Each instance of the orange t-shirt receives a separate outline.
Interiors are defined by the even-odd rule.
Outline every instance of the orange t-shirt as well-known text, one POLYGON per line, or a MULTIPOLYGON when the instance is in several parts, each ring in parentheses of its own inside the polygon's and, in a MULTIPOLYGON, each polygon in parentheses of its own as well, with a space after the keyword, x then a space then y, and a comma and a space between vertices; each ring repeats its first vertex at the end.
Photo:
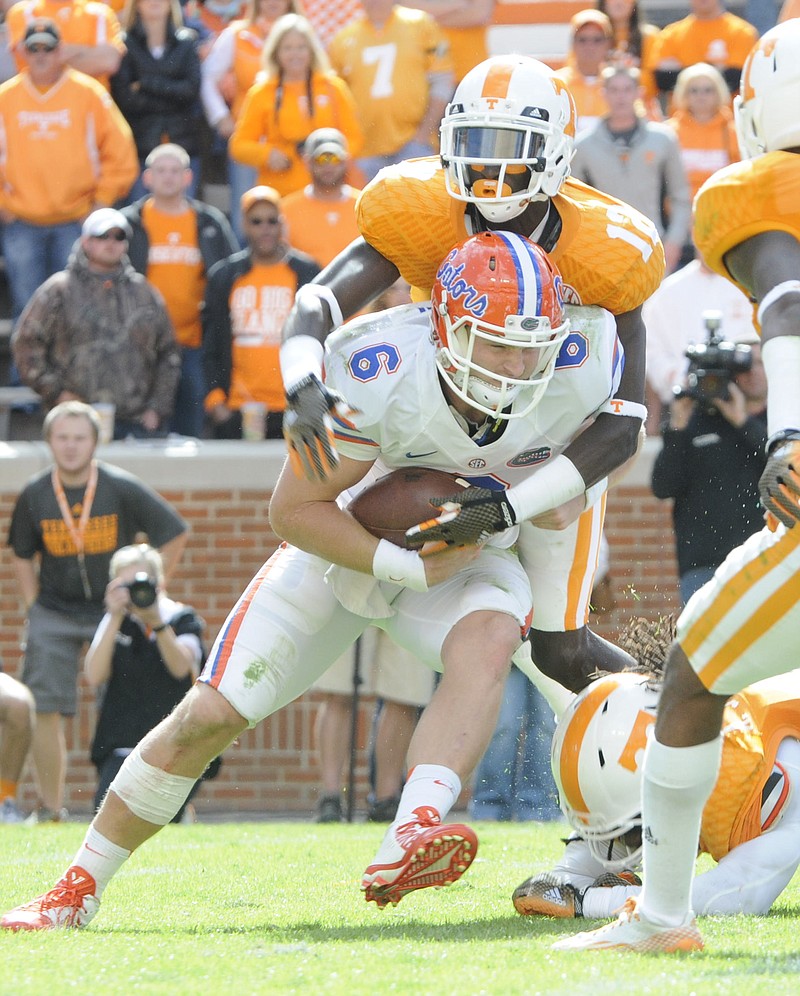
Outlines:
POLYGON ((206 285, 205 270, 197 238, 197 222, 195 213, 189 208, 179 214, 168 214, 157 209, 151 199, 142 207, 142 223, 148 235, 149 247, 146 277, 161 293, 174 328, 176 339, 180 345, 193 348, 200 347, 202 340, 200 312, 206 285))
POLYGON ((297 280, 295 273, 284 263, 267 265, 257 264, 233 283, 229 299, 232 339, 232 364, 231 383, 227 404, 233 409, 240 409, 245 402, 256 401, 264 403, 269 411, 282 411, 286 405, 279 360, 282 327, 294 302, 297 280))
POLYGON ((714 172, 740 159, 736 131, 731 112, 727 107, 723 107, 714 118, 707 122, 699 122, 685 111, 676 111, 666 122, 675 132, 681 148, 681 153, 693 198, 701 186, 714 172))
POLYGON ((652 64, 656 68, 663 59, 675 59, 682 66, 689 66, 703 61, 718 68, 742 67, 750 50, 758 39, 758 32, 748 21, 726 12, 716 18, 702 20, 692 15, 667 25, 656 38, 652 55, 652 64))
POLYGON ((355 218, 355 206, 359 191, 345 185, 340 198, 336 201, 324 200, 314 197, 311 185, 282 199, 281 209, 288 231, 288 241, 296 249, 309 255, 322 267, 326 266, 334 257, 360 234, 355 218))

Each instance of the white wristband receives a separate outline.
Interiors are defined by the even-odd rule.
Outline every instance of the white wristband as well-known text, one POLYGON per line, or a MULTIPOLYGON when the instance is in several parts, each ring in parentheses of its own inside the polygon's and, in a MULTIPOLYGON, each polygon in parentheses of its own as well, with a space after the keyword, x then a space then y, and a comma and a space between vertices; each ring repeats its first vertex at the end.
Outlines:
POLYGON ((763 325, 765 311, 780 298, 789 293, 800 293, 800 280, 793 279, 785 281, 780 283, 771 289, 763 298, 758 308, 756 317, 759 325, 763 325))
POLYGON ((413 590, 423 592, 428 590, 424 561, 418 552, 406 550, 382 538, 379 543, 374 555, 372 567, 372 573, 378 579, 407 587, 413 590))
POLYGON ((551 509, 555 508, 585 492, 586 486, 582 476, 570 459, 562 454, 546 465, 519 484, 515 485, 506 492, 506 496, 517 515, 517 522, 529 519, 551 509))
POLYGON ((311 283, 303 285, 296 294, 295 301, 302 299, 309 296, 325 301, 328 306, 333 329, 344 323, 344 317, 338 301, 333 291, 327 286, 323 284, 311 283))
POLYGON ((786 335, 768 339, 762 346, 762 357, 768 384, 767 408, 768 416, 768 433, 770 437, 787 428, 800 428, 800 357, 800 336, 786 335))
POLYGON ((315 337, 308 335, 295 335, 284 341, 280 348, 280 367, 285 392, 289 393, 296 384, 310 375, 315 375, 317 379, 322 380, 322 363, 324 351, 323 345, 315 337))

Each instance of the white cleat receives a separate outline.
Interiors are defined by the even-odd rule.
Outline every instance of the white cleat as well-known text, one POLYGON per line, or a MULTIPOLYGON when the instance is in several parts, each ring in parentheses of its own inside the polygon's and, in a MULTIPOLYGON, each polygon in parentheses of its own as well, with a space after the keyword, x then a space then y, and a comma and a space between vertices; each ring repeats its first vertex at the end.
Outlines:
POLYGON ((682 925, 666 926, 656 924, 643 918, 637 909, 636 900, 630 899, 625 903, 617 920, 598 929, 579 933, 562 939, 552 945, 553 950, 563 951, 620 950, 647 954, 685 952, 702 950, 704 945, 693 914, 689 915, 682 925))

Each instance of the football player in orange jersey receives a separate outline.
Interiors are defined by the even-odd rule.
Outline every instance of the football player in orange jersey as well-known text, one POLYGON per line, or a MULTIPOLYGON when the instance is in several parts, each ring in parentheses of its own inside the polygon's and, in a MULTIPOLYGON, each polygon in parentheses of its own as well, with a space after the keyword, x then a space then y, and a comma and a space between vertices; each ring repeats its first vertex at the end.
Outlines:
MULTIPOLYGON (((623 642, 641 665, 640 673, 625 672, 599 678, 578 694, 561 717, 552 743, 552 765, 563 812, 573 831, 558 865, 523 882, 511 897, 519 914, 569 918, 610 918, 641 891, 641 814, 642 758, 659 699, 664 658, 673 626, 639 620, 623 642)), ((800 862, 800 795, 791 789, 800 781, 800 670, 756 684, 728 700, 724 725, 723 762, 717 783, 703 814, 700 851, 711 855, 717 863, 692 880, 692 906, 706 915, 766 914, 792 878, 800 862)))
POLYGON ((677 639, 671 648, 655 729, 645 754, 643 794, 644 888, 641 897, 608 926, 558 942, 560 950, 627 949, 641 952, 687 950, 703 947, 690 906, 693 867, 704 806, 716 780, 720 762, 720 730, 727 698, 751 683, 781 673, 796 662, 800 641, 800 406, 800 20, 790 20, 767 32, 751 51, 742 72, 740 95, 734 107, 744 162, 725 167, 706 182, 695 199, 695 240, 707 264, 736 284, 755 301, 762 338, 762 356, 769 386, 767 464, 760 483, 761 499, 767 511, 767 525, 730 554, 711 580, 691 598, 678 622, 677 639))
MULTIPOLYGON (((644 415, 644 329, 639 306, 658 286, 664 271, 663 249, 653 224, 634 209, 569 177, 575 131, 575 106, 567 89, 542 62, 516 55, 491 58, 465 75, 446 110, 441 125, 441 162, 432 158, 412 160, 384 169, 360 195, 357 211, 362 236, 301 291, 284 329, 282 369, 288 400, 284 429, 297 474, 324 478, 337 463, 331 424, 337 402, 321 381, 322 341, 330 330, 402 275, 417 291, 418 300, 428 296, 443 249, 480 230, 499 230, 529 236, 549 253, 563 275, 567 300, 586 305, 601 305, 615 315, 619 337, 625 352, 625 369, 617 394, 557 459, 550 451, 529 455, 537 464, 538 507, 527 516, 541 529, 559 530, 560 550, 544 565, 535 563, 535 552, 520 554, 532 580, 557 562, 560 573, 548 590, 564 589, 561 609, 548 611, 539 602, 530 641, 536 664, 573 691, 581 688, 596 665, 613 672, 630 663, 629 658, 588 630, 586 625, 592 574, 596 566, 607 476, 635 454, 644 415), (552 519, 532 518, 540 512, 552 519)), ((471 491, 459 497, 460 510, 443 533, 437 523, 417 539, 469 540, 482 513, 472 503, 481 497, 471 491)), ((495 529, 506 527, 509 510, 496 508, 495 529)), ((580 356, 565 357, 565 362, 581 363, 580 356)))

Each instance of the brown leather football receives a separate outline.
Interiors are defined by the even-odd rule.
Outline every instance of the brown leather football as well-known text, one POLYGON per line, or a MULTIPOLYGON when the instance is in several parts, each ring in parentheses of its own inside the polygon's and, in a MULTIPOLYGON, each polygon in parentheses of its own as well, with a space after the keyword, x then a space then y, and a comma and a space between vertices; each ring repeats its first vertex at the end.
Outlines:
POLYGON ((468 486, 467 481, 445 472, 426 468, 409 467, 392 472, 365 489, 353 499, 347 508, 366 530, 376 537, 389 540, 399 546, 406 547, 405 532, 408 528, 436 516, 438 510, 430 504, 430 499, 451 496, 468 486))

